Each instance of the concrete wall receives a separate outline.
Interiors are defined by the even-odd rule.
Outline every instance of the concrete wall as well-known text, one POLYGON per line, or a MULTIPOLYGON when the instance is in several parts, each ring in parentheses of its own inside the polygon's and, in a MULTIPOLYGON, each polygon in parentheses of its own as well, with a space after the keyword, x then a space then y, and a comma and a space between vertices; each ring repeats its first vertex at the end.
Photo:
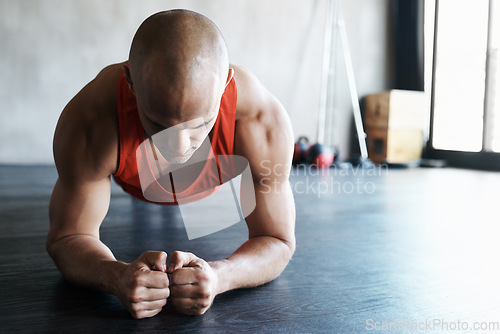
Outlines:
MULTIPOLYGON (((290 114, 296 135, 316 136, 316 121, 319 101, 324 25, 327 0, 147 0, 143 1, 121 0, 0 0, 0 163, 52 163, 52 137, 59 114, 69 100, 106 65, 126 60, 132 37, 140 23, 153 12, 173 8, 187 8, 203 13, 217 23, 226 37, 232 62, 250 68, 282 102, 290 114)), ((389 84, 390 66, 387 27, 390 0, 342 0, 360 95, 387 89, 389 84)), ((335 87, 329 105, 334 112, 328 120, 333 120, 331 142, 339 145, 344 159, 348 152, 348 133, 352 116, 341 57, 336 57, 339 65, 335 75, 335 87)))

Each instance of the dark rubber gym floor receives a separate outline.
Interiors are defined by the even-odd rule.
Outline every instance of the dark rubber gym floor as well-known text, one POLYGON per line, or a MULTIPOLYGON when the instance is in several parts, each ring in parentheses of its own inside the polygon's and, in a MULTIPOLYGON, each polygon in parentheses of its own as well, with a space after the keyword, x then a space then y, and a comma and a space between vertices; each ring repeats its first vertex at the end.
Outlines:
MULTIPOLYGON (((48 202, 57 175, 54 167, 41 166, 35 167, 0 166, 0 333, 96 333, 213 332, 356 333, 368 330, 373 332, 390 325, 415 332, 415 325, 424 330, 452 329, 457 326, 490 326, 489 322, 500 322, 500 220, 499 215, 500 173, 457 169, 376 169, 371 171, 330 169, 328 175, 314 175, 314 171, 294 169, 291 179, 297 207, 296 235, 297 249, 292 261, 278 279, 261 287, 234 291, 218 296, 210 310, 203 316, 183 316, 168 305, 157 317, 141 320, 132 319, 114 296, 75 287, 65 282, 45 251, 44 243, 48 227, 48 202)), ((177 208, 152 205, 133 200, 114 185, 110 210, 101 229, 101 237, 119 260, 132 261, 145 250, 189 250, 209 261, 226 257, 246 239, 246 226, 241 222, 217 233, 189 241, 177 208)))

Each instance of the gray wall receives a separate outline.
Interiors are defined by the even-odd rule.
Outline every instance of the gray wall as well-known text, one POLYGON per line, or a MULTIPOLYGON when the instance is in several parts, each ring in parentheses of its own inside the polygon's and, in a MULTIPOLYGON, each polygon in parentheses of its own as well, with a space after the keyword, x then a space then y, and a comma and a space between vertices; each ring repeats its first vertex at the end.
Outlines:
MULTIPOLYGON (((0 163, 52 163, 52 137, 59 114, 69 100, 106 65, 125 60, 135 30, 146 17, 157 11, 173 8, 188 8, 205 14, 218 24, 226 38, 232 62, 250 68, 283 103, 289 112, 296 135, 316 136, 316 122, 319 103, 322 53, 326 0, 172 0, 168 1, 152 0, 139 1, 123 0, 0 0, 0 163)), ((390 62, 387 31, 390 0, 342 0, 360 96, 387 89, 390 72, 390 62)), ((332 110, 331 142, 340 145, 343 159, 348 152, 348 134, 352 116, 341 56, 336 58, 339 64, 335 72, 335 87, 329 105, 332 110)))

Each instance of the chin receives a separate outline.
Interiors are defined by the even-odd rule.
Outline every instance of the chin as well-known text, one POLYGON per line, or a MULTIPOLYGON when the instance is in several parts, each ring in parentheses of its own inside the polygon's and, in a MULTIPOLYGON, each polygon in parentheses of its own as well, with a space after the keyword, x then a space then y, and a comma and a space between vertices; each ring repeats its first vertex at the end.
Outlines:
POLYGON ((192 147, 192 151, 189 153, 185 155, 179 156, 178 154, 177 156, 169 154, 164 155, 165 160, 166 160, 171 164, 182 164, 187 162, 194 154, 200 147, 200 146, 196 147, 192 147))
POLYGON ((193 151, 188 154, 180 156, 168 156, 164 158, 170 163, 173 164, 182 164, 187 162, 193 155, 195 151, 193 151))

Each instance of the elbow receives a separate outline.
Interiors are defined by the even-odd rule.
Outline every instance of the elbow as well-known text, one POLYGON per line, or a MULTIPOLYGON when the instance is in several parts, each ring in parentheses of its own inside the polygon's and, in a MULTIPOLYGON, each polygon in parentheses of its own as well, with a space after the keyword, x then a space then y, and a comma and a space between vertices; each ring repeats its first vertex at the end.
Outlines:
POLYGON ((287 259, 287 262, 291 259, 294 253, 296 248, 296 244, 295 237, 293 237, 291 238, 284 239, 278 238, 278 239, 285 247, 286 256, 282 257, 287 259))
POLYGON ((286 243, 289 249, 289 259, 291 259, 295 251, 296 247, 296 243, 295 238, 291 238, 293 239, 286 242, 286 243))
POLYGON ((49 232, 46 239, 45 248, 50 257, 55 261, 58 253, 59 252, 58 248, 60 248, 60 241, 66 238, 66 236, 60 236, 50 231, 49 232))
POLYGON ((45 246, 46 251, 51 258, 54 259, 55 249, 55 243, 53 239, 52 237, 51 239, 50 233, 47 237, 46 241, 45 246))

